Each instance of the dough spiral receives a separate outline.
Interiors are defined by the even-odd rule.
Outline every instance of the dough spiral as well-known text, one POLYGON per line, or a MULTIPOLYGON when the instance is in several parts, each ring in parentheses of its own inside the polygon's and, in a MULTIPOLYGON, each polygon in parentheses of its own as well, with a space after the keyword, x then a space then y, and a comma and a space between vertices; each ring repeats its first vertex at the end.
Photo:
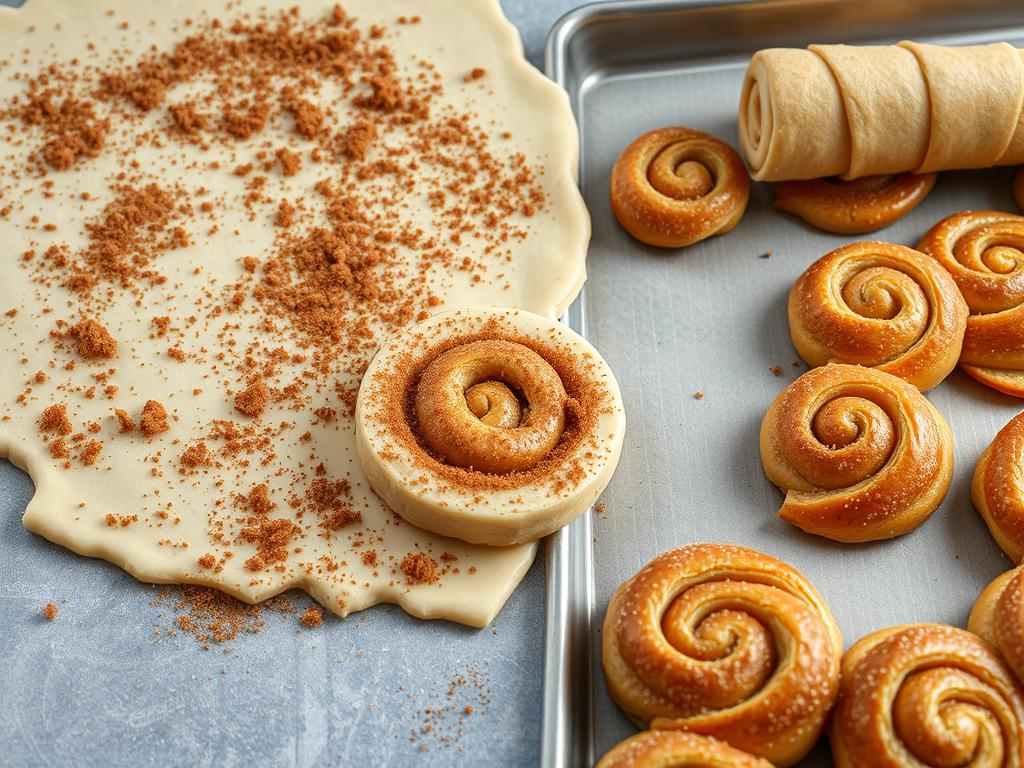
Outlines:
POLYGON ((1024 398, 1024 217, 1006 213, 966 211, 947 217, 935 225, 919 242, 918 249, 936 258, 952 275, 966 301, 970 311, 960 362, 967 373, 988 386, 1010 395, 1024 398))
POLYGON ((610 695, 635 723, 643 727, 681 729, 715 737, 784 767, 801 759, 816 741, 836 693, 842 642, 839 630, 823 600, 801 574, 783 562, 744 547, 698 543, 659 556, 619 588, 610 601, 603 628, 602 661, 610 695))
POLYGON ((796 181, 779 182, 774 185, 776 208, 795 215, 819 229, 840 234, 863 234, 886 227, 911 211, 927 196, 934 186, 937 177, 935 173, 919 175, 903 173, 892 175, 871 176, 845 181, 837 177, 796 181))
POLYGON ((1024 570, 1017 568, 1003 573, 995 579, 980 593, 970 614, 968 629, 995 647, 1020 681, 1024 681, 1024 570))
POLYGON ((756 181, 784 181, 841 176, 846 179, 908 172, 921 173, 1024 163, 1024 66, 1020 52, 1008 43, 952 47, 905 41, 893 46, 812 45, 807 49, 774 48, 758 51, 752 58, 745 77, 738 112, 740 145, 756 181))
POLYGON ((417 422, 426 443, 447 461, 460 467, 501 474, 533 468, 549 454, 560 438, 564 429, 566 393, 556 371, 535 351, 521 344, 499 339, 476 341, 448 350, 431 362, 422 375, 415 395, 417 422), (521 393, 527 407, 522 408, 513 388, 521 393))
POLYGON ((639 137, 625 149, 614 165, 611 176, 610 191, 613 212, 620 223, 633 237, 647 244, 668 248, 680 248, 732 229, 744 214, 749 196, 749 180, 741 159, 729 145, 706 133, 685 127, 669 127, 651 131, 639 137))
POLYGON ((925 391, 938 384, 955 368, 960 355, 968 314, 967 306, 950 274, 932 259, 905 246, 878 242, 863 242, 846 245, 822 257, 800 276, 791 290, 787 304, 792 342, 803 359, 812 367, 834 362, 851 363, 875 368, 894 375, 925 391))
POLYGON ((924 521, 939 506, 949 487, 953 471, 952 435, 942 416, 916 388, 902 380, 878 370, 851 365, 833 364, 809 371, 783 390, 769 408, 760 428, 760 452, 766 476, 787 495, 778 515, 805 531, 843 542, 860 542, 894 537, 906 533, 924 521))
POLYGON ((535 541, 565 525, 587 509, 607 485, 619 459, 626 423, 618 386, 604 359, 585 340, 556 320, 516 309, 464 308, 440 313, 403 329, 386 340, 366 370, 355 405, 356 449, 371 487, 393 511, 415 526, 476 544, 502 546, 535 541))
POLYGON ((1020 563, 1024 557, 1024 478, 1021 473, 1024 466, 1024 412, 1012 419, 996 436, 992 442, 979 458, 972 481, 972 500, 985 521, 993 537, 1002 550, 1016 563, 1020 563))
POLYGON ((644 731, 622 741, 606 754, 597 764, 596 768, 772 768, 771 763, 734 748, 723 742, 710 737, 678 730, 644 731))
POLYGON ((969 766, 1000 768, 1019 768, 1024 762, 1024 699, 1018 683, 996 654, 975 635, 954 627, 929 624, 916 624, 880 630, 858 641, 843 657, 841 690, 832 721, 831 744, 836 768, 885 768, 969 766))

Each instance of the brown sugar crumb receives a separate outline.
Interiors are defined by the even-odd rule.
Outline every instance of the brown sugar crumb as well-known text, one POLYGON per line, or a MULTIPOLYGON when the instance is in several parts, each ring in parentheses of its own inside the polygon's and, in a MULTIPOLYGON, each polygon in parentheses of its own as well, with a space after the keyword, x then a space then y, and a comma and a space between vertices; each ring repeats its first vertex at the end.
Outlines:
MULTIPOLYGON (((279 205, 276 217, 276 224, 281 227, 286 228, 290 227, 295 221, 296 208, 286 200, 282 200, 279 205)), ((246 269, 251 272, 254 271, 255 267, 252 270, 246 269)))
POLYGON ((70 452, 66 442, 63 438, 54 438, 49 444, 49 451, 52 457, 56 459, 65 459, 70 456, 70 452))
POLYGON ((178 346, 168 348, 167 352, 168 356, 179 362, 184 362, 187 358, 185 351, 178 346))
POLYGON ((119 431, 122 433, 126 433, 134 431, 136 425, 134 421, 128 413, 123 409, 115 409, 114 412, 119 424, 119 431))
POLYGON ((97 157, 104 146, 110 126, 109 120, 98 116, 93 103, 69 96, 57 103, 57 90, 53 88, 41 88, 33 84, 30 89, 28 102, 20 112, 19 116, 24 124, 41 129, 45 140, 40 153, 44 161, 53 169, 59 171, 67 170, 84 157, 97 157))
POLYGON ((481 79, 486 75, 486 69, 479 67, 474 68, 463 78, 465 82, 469 82, 481 79))
POLYGON ((166 410, 160 402, 153 400, 148 400, 143 407, 139 426, 144 435, 151 437, 157 434, 169 430, 168 418, 166 410))
POLYGON ((235 409, 242 414, 256 419, 264 412, 269 400, 269 388, 261 381, 254 381, 235 396, 235 409))
POLYGON ((321 626, 323 619, 323 614, 321 610, 314 605, 309 605, 306 610, 299 618, 301 624, 308 628, 315 628, 321 626))
POLYGON ((347 128, 341 135, 339 139, 339 149, 343 155, 353 160, 363 161, 377 136, 376 125, 370 122, 362 121, 347 128))
POLYGON ((107 526, 112 527, 117 526, 118 520, 116 516, 112 514, 108 513, 105 517, 105 521, 107 526))
POLYGON ((180 463, 183 471, 204 467, 212 466, 213 460, 213 456, 204 440, 200 441, 186 448, 180 456, 180 463))
POLYGON ((376 550, 368 550, 362 553, 361 558, 363 565, 367 567, 375 567, 378 562, 378 556, 376 550))
POLYGON ((176 126, 181 132, 188 134, 194 134, 209 127, 209 120, 207 116, 198 112, 195 102, 185 102, 180 104, 170 106, 169 110, 172 116, 176 126))
POLYGON ((286 176, 293 176, 297 174, 301 167, 301 159, 299 155, 286 148, 281 148, 276 151, 276 156, 280 163, 282 168, 282 173, 286 176))
POLYGON ((324 113, 318 106, 307 100, 295 97, 291 89, 286 89, 284 96, 285 108, 293 115, 296 132, 308 139, 314 139, 320 132, 324 123, 324 113))
POLYGON ((44 384, 47 380, 47 375, 44 371, 40 370, 34 375, 33 379, 36 384, 44 384))
POLYGON ((58 607, 54 603, 50 602, 45 605, 42 610, 43 614, 48 621, 54 621, 58 614, 58 607))
POLYGON ((246 560, 245 564, 247 569, 255 572, 260 571, 273 564, 285 561, 288 556, 287 547, 292 536, 301 532, 299 528, 287 519, 275 519, 271 520, 260 521, 256 524, 241 529, 240 534, 243 541, 256 545, 258 553, 246 560))
POLYGON ((68 435, 73 431, 73 427, 67 415, 67 408, 66 404, 61 403, 51 405, 45 408, 40 419, 39 428, 41 433, 56 432, 62 435, 68 435))
POLYGON ((79 456, 80 461, 85 465, 90 466, 96 463, 102 450, 103 445, 102 441, 90 440, 82 450, 79 456))
POLYGON ((201 568, 208 570, 213 569, 216 564, 216 559, 213 554, 208 553, 198 558, 198 563, 201 568))
POLYGON ((603 514, 606 510, 606 504, 602 503, 595 504, 594 510, 598 515, 603 514))
POLYGON ((262 131, 270 112, 269 106, 264 103, 258 103, 245 107, 238 107, 229 104, 224 107, 221 114, 223 127, 228 134, 239 140, 248 140, 262 131))
POLYGON ((440 578, 436 561, 423 552, 406 554, 399 567, 406 577, 406 583, 411 585, 436 582, 440 578))
POLYGON ((77 340, 77 353, 82 357, 87 359, 108 358, 116 357, 118 348, 117 342, 103 325, 91 319, 85 318, 69 329, 69 335, 77 340))
POLYGON ((702 400, 706 394, 702 391, 696 391, 694 394, 694 399, 698 400, 702 400))

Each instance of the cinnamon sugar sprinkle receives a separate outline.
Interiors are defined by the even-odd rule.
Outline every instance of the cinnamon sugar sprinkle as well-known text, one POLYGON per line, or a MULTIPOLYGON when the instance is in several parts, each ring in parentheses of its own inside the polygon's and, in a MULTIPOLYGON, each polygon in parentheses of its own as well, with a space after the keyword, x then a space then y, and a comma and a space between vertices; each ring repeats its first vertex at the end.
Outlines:
MULTIPOLYGON (((160 545, 189 553, 194 572, 206 577, 241 562, 253 583, 319 574, 350 582, 354 565, 409 588, 437 581, 460 568, 425 548, 398 557, 378 551, 396 518, 370 529, 355 505, 346 468, 329 470, 312 434, 294 429, 296 413, 316 413, 315 430, 349 430, 360 376, 385 335, 436 310, 443 303, 429 288, 456 275, 472 284, 505 286, 513 245, 526 239, 530 217, 547 206, 539 168, 510 148, 503 128, 453 107, 443 98, 447 88, 477 88, 483 68, 447 83, 429 58, 401 62, 388 43, 413 21, 369 29, 339 6, 325 16, 309 18, 296 9, 274 14, 234 3, 221 19, 206 14, 174 26, 175 42, 164 50, 138 44, 140 54, 96 44, 89 56, 16 73, 17 54, 8 53, 7 71, 23 86, 20 94, 0 105, 0 135, 14 152, 0 156, 0 218, 24 220, 26 243, 17 262, 36 286, 35 303, 6 313, 33 312, 53 358, 9 408, 38 407, 40 436, 54 462, 70 471, 108 472, 124 441, 145 446, 137 471, 152 483, 140 506, 114 516, 114 531, 131 524, 160 531, 160 545), (72 196, 84 222, 84 244, 73 245, 19 202, 18 188, 31 184, 59 196, 80 170, 110 158, 118 170, 100 188, 72 196), (141 368, 157 383, 192 365, 188 389, 138 391, 118 377, 141 368), (159 340, 160 360, 143 348, 137 331, 114 322, 111 309, 126 306, 149 324, 144 334, 159 340), (205 514, 208 541, 182 541, 174 532, 183 515, 205 514), (149 149, 188 146, 170 177, 147 160, 149 149), (274 231, 273 247, 260 253, 249 248, 238 221, 274 231), (235 231, 236 252, 206 253, 204 239, 224 228, 235 231), (178 493, 197 488, 209 496, 202 511, 174 504, 178 493), (303 550, 312 536, 332 542, 334 555, 313 561, 303 550), (186 392, 195 398, 218 398, 219 412, 197 419, 186 392), (198 182, 217 173, 234 192, 213 193, 198 182), (227 280, 208 267, 212 263, 235 265, 227 280), (254 489, 249 475, 258 470, 273 483, 254 489), (409 204, 410 196, 430 203, 426 212, 409 204), (70 321, 49 318, 55 308, 70 321)), ((205 643, 222 642, 261 625, 258 613, 197 586, 182 591, 178 629, 205 643)), ((111 519, 107 510, 85 508, 77 511, 81 521, 111 519)), ((329 609, 345 613, 341 599, 329 609)))

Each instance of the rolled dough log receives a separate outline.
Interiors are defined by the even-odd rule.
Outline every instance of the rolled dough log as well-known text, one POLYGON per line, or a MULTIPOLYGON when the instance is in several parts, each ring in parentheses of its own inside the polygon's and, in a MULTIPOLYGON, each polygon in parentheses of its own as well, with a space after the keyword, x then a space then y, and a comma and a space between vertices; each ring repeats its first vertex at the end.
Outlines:
POLYGON ((777 181, 839 176, 847 179, 909 171, 918 173, 1024 162, 1024 60, 1021 52, 1005 42, 980 46, 949 47, 905 41, 893 46, 812 45, 807 49, 765 49, 754 54, 746 75, 738 114, 741 146, 755 180, 777 181))

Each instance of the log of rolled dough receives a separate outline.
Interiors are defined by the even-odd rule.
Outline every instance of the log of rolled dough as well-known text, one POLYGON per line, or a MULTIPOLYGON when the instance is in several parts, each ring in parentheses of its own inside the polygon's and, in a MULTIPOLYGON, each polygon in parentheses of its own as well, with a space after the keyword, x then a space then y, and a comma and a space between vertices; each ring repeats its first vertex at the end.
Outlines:
POLYGON ((972 168, 1024 163, 1024 54, 1005 42, 980 46, 949 47, 905 41, 892 46, 811 45, 808 49, 767 49, 755 53, 744 80, 738 117, 741 146, 755 181, 782 181, 838 176, 849 179, 871 175, 972 168))

